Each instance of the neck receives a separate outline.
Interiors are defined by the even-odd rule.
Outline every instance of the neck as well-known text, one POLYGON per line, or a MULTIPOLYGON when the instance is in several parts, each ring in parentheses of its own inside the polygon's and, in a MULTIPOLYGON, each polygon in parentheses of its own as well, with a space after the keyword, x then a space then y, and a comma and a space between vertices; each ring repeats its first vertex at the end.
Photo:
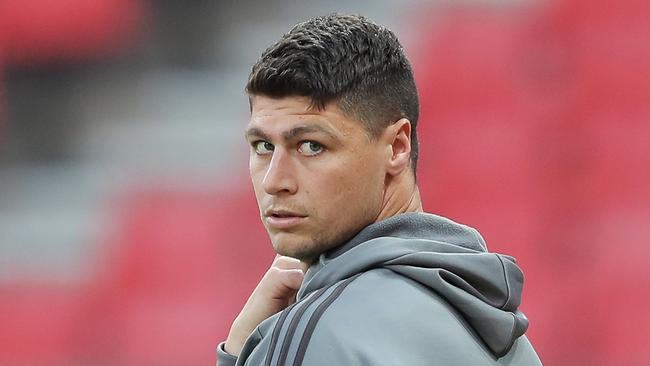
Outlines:
POLYGON ((400 214, 410 212, 423 212, 422 204, 418 187, 413 176, 409 171, 397 177, 393 177, 387 181, 382 207, 375 221, 376 222, 400 214))

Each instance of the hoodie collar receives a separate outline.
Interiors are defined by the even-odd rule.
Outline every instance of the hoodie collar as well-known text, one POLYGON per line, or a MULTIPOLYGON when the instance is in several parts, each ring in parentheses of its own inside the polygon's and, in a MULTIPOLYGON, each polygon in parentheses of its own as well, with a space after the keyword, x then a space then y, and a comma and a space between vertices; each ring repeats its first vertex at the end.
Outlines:
MULTIPOLYGON (((421 212, 402 213, 367 226, 346 242, 339 246, 320 255, 318 259, 308 270, 298 294, 298 300, 312 291, 337 279, 347 278, 348 271, 362 271, 368 269, 397 254, 403 247, 390 248, 370 251, 359 249, 360 245, 379 238, 395 238, 418 241, 422 240, 439 242, 455 248, 454 250, 477 252, 486 252, 487 248, 484 240, 476 230, 468 226, 457 223, 447 218, 433 214, 421 212), (344 263, 352 256, 343 254, 351 252, 358 252, 362 255, 351 253, 354 258, 354 264, 344 263), (327 266, 331 262, 344 262, 343 266, 334 264, 327 266)), ((416 248, 423 243, 413 243, 416 248)))
POLYGON ((476 230, 468 226, 457 223, 447 218, 433 214, 421 212, 410 212, 401 214, 379 221, 367 226, 359 232, 351 239, 342 245, 322 254, 319 258, 319 262, 325 262, 337 257, 358 245, 364 242, 380 237, 396 237, 404 239, 423 239, 436 240, 479 251, 486 251, 487 247, 484 240, 476 230))

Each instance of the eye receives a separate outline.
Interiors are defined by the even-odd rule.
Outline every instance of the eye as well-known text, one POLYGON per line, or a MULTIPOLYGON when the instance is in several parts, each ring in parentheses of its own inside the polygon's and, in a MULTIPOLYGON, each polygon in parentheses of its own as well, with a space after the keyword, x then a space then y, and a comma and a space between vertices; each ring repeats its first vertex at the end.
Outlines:
POLYGON ((252 145, 257 155, 266 155, 271 153, 274 149, 274 145, 266 141, 260 140, 259 141, 255 141, 252 145))
POLYGON ((299 152, 306 156, 314 156, 320 154, 324 150, 324 146, 321 144, 317 142, 313 141, 305 141, 301 143, 299 148, 299 152))

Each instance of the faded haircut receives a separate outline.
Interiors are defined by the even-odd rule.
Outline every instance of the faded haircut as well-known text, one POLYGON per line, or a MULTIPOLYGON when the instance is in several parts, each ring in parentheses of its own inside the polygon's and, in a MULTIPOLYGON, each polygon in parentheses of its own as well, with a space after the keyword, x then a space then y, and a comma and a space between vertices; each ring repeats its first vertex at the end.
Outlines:
POLYGON ((376 138, 390 125, 403 117, 411 122, 411 164, 414 174, 417 166, 418 144, 416 129, 419 112, 418 96, 411 66, 398 39, 392 31, 385 27, 376 24, 361 16, 332 14, 326 16, 316 17, 296 25, 278 41, 265 50, 252 68, 246 87, 249 96, 260 95, 276 98, 295 96, 310 97, 313 108, 323 109, 329 103, 336 102, 344 113, 361 121, 371 138, 376 138))

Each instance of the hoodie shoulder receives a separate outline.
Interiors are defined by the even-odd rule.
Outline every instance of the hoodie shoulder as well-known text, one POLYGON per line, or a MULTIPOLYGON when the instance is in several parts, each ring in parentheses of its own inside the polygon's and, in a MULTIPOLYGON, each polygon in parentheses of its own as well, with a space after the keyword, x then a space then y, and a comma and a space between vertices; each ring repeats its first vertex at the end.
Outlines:
POLYGON ((367 272, 355 279, 321 317, 313 332, 310 342, 303 357, 305 365, 357 364, 388 365, 402 364, 415 365, 430 365, 434 360, 446 365, 465 365, 469 364, 500 365, 499 361, 485 346, 459 314, 442 298, 417 282, 396 274, 387 269, 375 269, 367 272))

